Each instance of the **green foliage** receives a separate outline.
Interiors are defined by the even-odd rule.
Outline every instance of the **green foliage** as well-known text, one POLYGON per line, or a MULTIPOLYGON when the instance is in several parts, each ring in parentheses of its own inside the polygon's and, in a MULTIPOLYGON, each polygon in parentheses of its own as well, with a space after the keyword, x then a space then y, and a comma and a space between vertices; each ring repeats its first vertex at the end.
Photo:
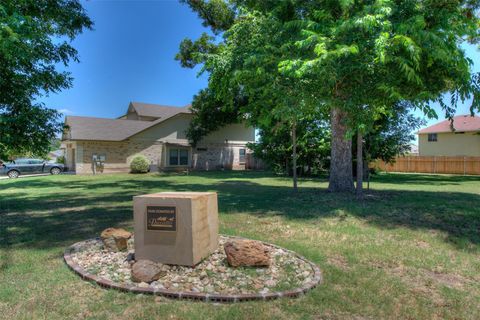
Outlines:
MULTIPOLYGON (((335 171, 349 170, 343 164, 352 160, 348 156, 350 146, 348 140, 359 131, 363 136, 374 130, 377 122, 397 111, 395 106, 406 100, 431 118, 437 116, 430 104, 437 102, 442 106, 447 116, 453 116, 457 102, 473 98, 471 111, 480 110, 480 76, 472 73, 472 65, 461 46, 465 41, 476 42, 480 40, 478 10, 480 6, 479 1, 402 1, 380 0, 358 1, 310 1, 296 0, 274 1, 228 0, 222 1, 186 1, 218 36, 213 39, 203 36, 196 42, 183 42, 179 58, 184 66, 192 67, 196 64, 203 64, 202 72, 209 72, 208 88, 219 105, 233 105, 232 101, 239 95, 246 98, 246 103, 238 109, 238 117, 260 128, 270 128, 276 125, 295 127, 295 123, 304 117, 321 112, 327 114, 331 110, 341 111, 343 124, 332 122, 333 134, 332 154, 335 171), (224 12, 234 13, 233 18, 222 24, 217 23, 225 20, 224 12), (450 93, 450 104, 444 101, 445 93, 450 93), (346 136, 339 137, 344 134, 343 125, 347 128, 346 136), (217 8, 222 8, 220 15, 217 8)), ((208 124, 198 120, 195 126, 208 128, 208 124)), ((331 178, 339 174, 333 171, 331 178)))
POLYGON ((415 138, 415 133, 425 122, 419 118, 415 117, 411 112, 413 105, 406 102, 402 102, 393 106, 391 112, 383 115, 375 121, 370 132, 364 138, 365 153, 363 158, 368 161, 380 159, 386 162, 392 162, 397 155, 404 155, 408 153, 412 142, 415 138))
POLYGON ((139 154, 134 156, 130 164, 130 167, 131 173, 145 173, 149 172, 150 162, 144 155, 139 154))
MULTIPOLYGON (((330 144, 330 133, 327 120, 318 120, 314 117, 300 119, 297 123, 297 167, 300 174, 305 175, 317 174, 323 171, 327 171, 329 166, 330 144)), ((259 134, 260 138, 258 142, 249 146, 254 151, 255 157, 259 158, 269 165, 274 171, 288 174, 292 174, 292 146, 291 127, 280 123, 268 128, 259 129, 259 134)))
POLYGON ((203 26, 207 27, 211 27, 212 31, 216 33, 219 33, 229 28, 232 24, 234 20, 235 13, 232 7, 230 7, 228 3, 222 0, 180 0, 180 2, 188 4, 198 15, 203 21, 203 26))
POLYGON ((86 28, 91 28, 92 22, 86 14, 79 1, 75 0, 56 0, 48 1, 24 0, 22 1, 1 1, 0 6, 0 157, 6 158, 10 155, 30 152, 36 154, 45 154, 49 151, 50 140, 62 131, 62 124, 60 120, 60 115, 57 111, 46 108, 35 100, 41 95, 57 92, 72 85, 72 79, 68 73, 59 71, 55 68, 58 63, 67 66, 71 60, 78 61, 77 52, 69 43, 86 28))
POLYGON ((57 156, 56 163, 62 164, 66 164, 66 161, 65 156, 59 156, 58 158, 57 156))
MULTIPOLYGON (((400 101, 409 101, 430 116, 437 116, 430 106, 433 102, 439 102, 448 116, 453 116, 457 102, 478 95, 478 76, 472 73, 471 64, 460 45, 467 40, 475 41, 479 39, 479 16, 471 14, 479 7, 478 1, 461 1, 445 3, 436 1, 386 1, 340 2, 340 8, 332 3, 320 1, 303 18, 289 23, 292 28, 296 28, 303 38, 294 43, 299 52, 279 64, 282 72, 304 79, 311 79, 318 90, 317 94, 323 101, 347 111, 350 116, 350 128, 354 131, 358 129, 368 131, 375 120, 400 101), (443 101, 444 92, 450 92, 452 97, 449 105, 443 101)), ((480 105, 475 98, 471 110, 479 109, 480 105)))
POLYGON ((55 137, 56 138, 51 139, 50 144, 50 150, 48 151, 54 151, 60 149, 61 145, 61 141, 60 139, 55 137))

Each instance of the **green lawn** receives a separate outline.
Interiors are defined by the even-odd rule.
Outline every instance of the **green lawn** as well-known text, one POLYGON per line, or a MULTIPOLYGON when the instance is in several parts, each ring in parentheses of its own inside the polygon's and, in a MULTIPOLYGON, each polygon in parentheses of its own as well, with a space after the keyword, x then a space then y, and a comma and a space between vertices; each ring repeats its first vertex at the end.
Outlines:
POLYGON ((387 174, 374 177, 371 184, 372 191, 364 201, 358 203, 353 196, 326 193, 326 180, 301 179, 299 195, 292 196, 290 180, 264 173, 219 172, 185 175, 148 175, 50 176, 0 181, 0 319, 152 319, 156 318, 179 319, 376 319, 380 318, 435 319, 480 319, 480 177, 387 174), (324 274, 324 284, 300 298, 226 305, 171 300, 107 290, 83 281, 66 267, 62 259, 63 248, 77 241, 97 236, 104 228, 112 226, 132 229, 132 195, 168 191, 217 191, 219 196, 220 223, 222 233, 264 240, 296 251, 319 265, 324 274))

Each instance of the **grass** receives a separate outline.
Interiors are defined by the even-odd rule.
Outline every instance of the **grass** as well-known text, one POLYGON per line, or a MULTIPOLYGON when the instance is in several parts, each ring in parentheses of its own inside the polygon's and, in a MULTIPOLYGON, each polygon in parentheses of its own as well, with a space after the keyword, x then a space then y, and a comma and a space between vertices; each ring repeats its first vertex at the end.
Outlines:
POLYGON ((480 177, 383 174, 373 178, 370 192, 364 201, 358 203, 353 196, 326 193, 326 179, 302 179, 298 196, 291 195, 291 180, 266 173, 212 172, 187 175, 146 175, 50 176, 0 181, 0 319, 208 319, 399 319, 480 319, 480 177), (166 190, 185 191, 218 191, 221 232, 267 241, 294 250, 319 265, 324 274, 324 284, 299 299, 283 299, 272 302, 253 302, 229 305, 222 305, 170 300, 103 289, 94 284, 83 281, 66 267, 61 258, 65 247, 77 241, 97 236, 105 227, 124 227, 132 231, 132 196, 166 190))

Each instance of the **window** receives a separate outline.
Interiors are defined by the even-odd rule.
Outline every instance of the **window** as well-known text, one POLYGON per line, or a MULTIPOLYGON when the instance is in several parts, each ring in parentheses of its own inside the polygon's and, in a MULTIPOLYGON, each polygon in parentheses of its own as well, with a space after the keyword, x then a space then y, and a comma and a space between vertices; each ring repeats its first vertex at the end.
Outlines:
POLYGON ((44 162, 43 160, 33 159, 32 159, 27 162, 30 164, 43 164, 44 162))
POLYGON ((246 149, 239 149, 239 163, 245 163, 246 151, 246 149))
POLYGON ((171 148, 173 149, 169 149, 169 165, 172 166, 179 166, 177 165, 183 166, 187 166, 189 162, 189 153, 188 149, 183 149, 171 148))
POLYGON ((428 136, 428 142, 436 142, 437 140, 437 134, 435 133, 429 133, 428 136))
POLYGON ((179 157, 180 159, 179 164, 182 165, 188 165, 188 150, 186 149, 180 149, 179 152, 179 157))

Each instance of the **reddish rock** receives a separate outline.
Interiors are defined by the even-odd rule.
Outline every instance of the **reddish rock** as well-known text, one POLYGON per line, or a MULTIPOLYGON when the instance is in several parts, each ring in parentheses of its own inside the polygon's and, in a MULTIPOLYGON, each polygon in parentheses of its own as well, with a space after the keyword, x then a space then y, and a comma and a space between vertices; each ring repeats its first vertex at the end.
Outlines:
POLYGON ((271 263, 269 248, 262 243, 258 241, 248 240, 233 240, 225 243, 224 248, 227 258, 229 265, 233 267, 244 266, 269 266, 271 263))
POLYGON ((163 270, 161 265, 149 260, 139 260, 132 265, 131 273, 131 277, 134 282, 140 282, 149 283, 157 280, 161 277, 167 273, 163 270))
POLYGON ((112 228, 108 228, 103 230, 101 234, 101 238, 104 245, 106 249, 113 251, 122 251, 127 249, 128 240, 132 235, 131 233, 123 229, 119 228, 120 229, 112 228))

